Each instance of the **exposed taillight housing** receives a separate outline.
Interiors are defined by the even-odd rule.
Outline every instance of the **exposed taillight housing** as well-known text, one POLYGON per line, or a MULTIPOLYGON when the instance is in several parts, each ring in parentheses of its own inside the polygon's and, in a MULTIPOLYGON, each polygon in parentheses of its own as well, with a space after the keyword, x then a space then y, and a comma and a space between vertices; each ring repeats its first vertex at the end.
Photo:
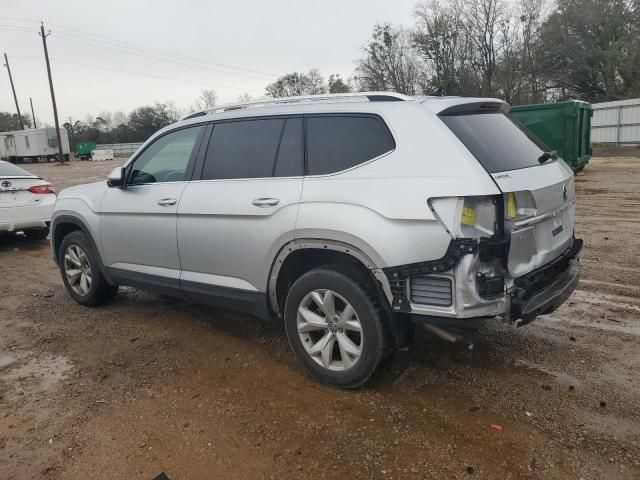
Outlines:
POLYGON ((496 233, 497 209, 496 203, 499 196, 468 196, 466 197, 445 197, 428 199, 428 203, 436 218, 454 238, 474 238, 491 237, 496 233))
POLYGON ((52 185, 47 183, 48 184, 42 184, 31 186, 29 189, 30 192, 36 194, 56 194, 55 190, 52 185))

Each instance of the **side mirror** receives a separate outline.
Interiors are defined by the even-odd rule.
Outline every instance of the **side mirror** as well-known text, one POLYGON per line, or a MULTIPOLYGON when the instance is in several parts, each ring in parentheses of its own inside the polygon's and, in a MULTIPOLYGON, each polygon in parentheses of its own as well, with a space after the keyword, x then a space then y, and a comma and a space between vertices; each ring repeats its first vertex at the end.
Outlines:
POLYGON ((125 171, 124 167, 118 167, 111 171, 107 179, 107 185, 112 188, 125 188, 125 171))

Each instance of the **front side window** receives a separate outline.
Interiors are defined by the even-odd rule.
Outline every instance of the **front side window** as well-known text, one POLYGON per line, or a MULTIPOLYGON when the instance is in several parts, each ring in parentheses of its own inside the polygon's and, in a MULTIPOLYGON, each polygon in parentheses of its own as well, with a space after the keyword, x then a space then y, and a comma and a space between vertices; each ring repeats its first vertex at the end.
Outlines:
POLYGON ((342 171, 370 160, 395 149, 395 143, 389 131, 383 121, 378 117, 373 116, 341 115, 327 115, 307 118, 307 154, 308 174, 313 175, 326 174, 342 171))
POLYGON ((215 124, 210 140, 205 159, 202 175, 202 180, 217 179, 262 178, 272 176, 280 142, 285 124, 285 119, 279 118, 263 119, 235 121, 215 124))
POLYGON ((161 137, 154 142, 147 148, 142 153, 133 163, 129 184, 135 185, 153 183, 182 181, 199 134, 204 127, 196 126, 175 131, 161 137))

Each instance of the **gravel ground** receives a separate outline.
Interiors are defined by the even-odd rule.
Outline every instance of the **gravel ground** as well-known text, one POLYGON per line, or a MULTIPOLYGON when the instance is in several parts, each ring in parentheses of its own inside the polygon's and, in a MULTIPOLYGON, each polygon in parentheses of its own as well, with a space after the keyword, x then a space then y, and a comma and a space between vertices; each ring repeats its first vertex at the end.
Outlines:
MULTIPOLYGON (((598 158, 578 174, 578 236, 585 240, 583 278, 571 300, 555 313, 519 329, 492 322, 472 337, 473 350, 462 344, 447 344, 420 331, 413 349, 391 358, 367 387, 356 391, 341 391, 311 382, 295 363, 280 325, 229 312, 182 302, 133 289, 121 289, 114 302, 95 309, 77 306, 66 293, 46 243, 15 236, 0 237, 0 479, 58 478, 150 479, 164 471, 172 479, 225 478, 377 478, 640 479, 640 257, 636 254, 640 247, 640 167, 638 159, 598 158)), ((42 164, 26 167, 51 181, 57 188, 104 178, 118 162, 76 163, 63 167, 42 164)))

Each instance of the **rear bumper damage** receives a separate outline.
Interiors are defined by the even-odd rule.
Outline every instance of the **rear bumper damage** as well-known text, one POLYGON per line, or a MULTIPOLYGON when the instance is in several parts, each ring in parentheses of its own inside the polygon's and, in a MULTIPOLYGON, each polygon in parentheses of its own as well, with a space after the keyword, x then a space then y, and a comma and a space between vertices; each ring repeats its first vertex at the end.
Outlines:
POLYGON ((584 243, 581 239, 574 239, 571 246, 561 255, 548 264, 516 279, 511 294, 511 304, 509 320, 518 322, 519 325, 528 323, 540 315, 551 313, 567 300, 578 284, 580 275, 580 266, 578 255, 584 243))
POLYGON ((508 254, 508 243, 494 240, 454 239, 450 244, 445 256, 438 260, 388 268, 384 268, 393 298, 392 307, 393 312, 410 314, 417 319, 446 321, 457 319, 473 323, 472 319, 500 317, 518 325, 529 323, 539 315, 551 313, 567 300, 578 284, 580 269, 578 256, 583 244, 582 240, 574 239, 566 250, 552 261, 526 274, 514 279, 506 273, 505 260, 508 254))

